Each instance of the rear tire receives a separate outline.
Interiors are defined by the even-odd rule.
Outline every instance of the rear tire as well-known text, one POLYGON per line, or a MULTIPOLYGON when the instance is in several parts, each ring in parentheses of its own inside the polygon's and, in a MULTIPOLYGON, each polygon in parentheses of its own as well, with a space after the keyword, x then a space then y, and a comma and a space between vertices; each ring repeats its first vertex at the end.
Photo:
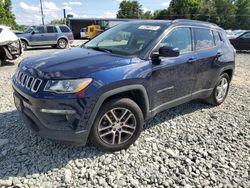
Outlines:
POLYGON ((68 42, 66 39, 59 39, 57 44, 58 48, 63 49, 67 48, 68 42))
POLYGON ((90 140, 94 145, 103 150, 110 151, 116 151, 127 148, 136 141, 140 134, 143 129, 144 120, 142 112, 138 105, 132 100, 127 98, 121 99, 115 99, 108 102, 103 105, 100 109, 97 115, 90 134, 90 140))
POLYGON ((225 100, 227 96, 229 90, 230 82, 230 78, 228 74, 227 73, 223 73, 219 78, 214 88, 212 93, 206 100, 206 102, 214 106, 217 106, 223 103, 225 100))

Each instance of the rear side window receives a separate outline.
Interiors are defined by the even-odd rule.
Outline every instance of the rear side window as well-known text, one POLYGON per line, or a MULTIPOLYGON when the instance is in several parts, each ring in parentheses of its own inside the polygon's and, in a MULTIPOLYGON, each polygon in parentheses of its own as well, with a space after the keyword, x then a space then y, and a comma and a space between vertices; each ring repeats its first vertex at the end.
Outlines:
POLYGON ((219 45, 223 42, 221 38, 219 33, 217 31, 213 31, 215 44, 218 45, 219 45))
POLYGON ((194 31, 196 39, 195 42, 195 46, 196 50, 202 50, 212 48, 215 46, 213 34, 211 30, 205 29, 195 28, 194 31))
POLYGON ((56 27, 52 26, 47 26, 47 33, 57 33, 57 31, 56 27))
POLYGON ((69 33, 70 31, 70 29, 68 27, 64 26, 59 26, 60 29, 62 33, 69 33))
POLYGON ((2 30, 0 27, 0 32, 1 34, 2 30))
POLYGON ((185 27, 181 28, 177 28, 172 31, 166 38, 164 38, 160 44, 160 47, 165 46, 174 47, 172 48, 177 48, 179 49, 181 54, 189 52, 193 51, 192 50, 192 43, 191 32, 190 28, 186 28, 185 27))

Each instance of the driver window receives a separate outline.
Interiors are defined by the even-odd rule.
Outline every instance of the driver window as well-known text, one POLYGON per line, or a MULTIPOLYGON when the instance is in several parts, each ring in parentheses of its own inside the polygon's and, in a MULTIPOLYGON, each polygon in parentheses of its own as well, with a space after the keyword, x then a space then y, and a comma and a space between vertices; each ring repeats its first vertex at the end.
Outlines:
POLYGON ((174 47, 172 48, 177 48, 179 49, 181 54, 189 52, 193 51, 192 50, 192 45, 191 32, 190 28, 175 28, 169 35, 164 38, 160 44, 160 47, 165 46, 174 47))
POLYGON ((35 32, 36 34, 45 33, 45 31, 44 27, 40 26, 42 27, 36 27, 35 32))

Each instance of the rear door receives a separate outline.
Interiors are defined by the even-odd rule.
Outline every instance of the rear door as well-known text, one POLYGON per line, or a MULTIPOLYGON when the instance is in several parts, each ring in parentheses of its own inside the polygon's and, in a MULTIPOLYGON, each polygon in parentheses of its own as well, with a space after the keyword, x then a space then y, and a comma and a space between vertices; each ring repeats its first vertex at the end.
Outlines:
POLYGON ((195 72, 194 64, 196 57, 195 53, 193 52, 192 37, 191 28, 187 27, 179 27, 172 30, 162 41, 155 51, 157 51, 162 46, 169 46, 180 49, 180 55, 177 57, 166 58, 162 57, 159 65, 153 65, 152 72, 152 91, 153 111, 160 111, 170 107, 174 106, 178 103, 182 103, 191 99, 191 90, 194 83, 194 70, 195 72))
POLYGON ((216 78, 217 71, 214 69, 218 69, 218 65, 216 65, 216 62, 223 52, 222 47, 222 41, 218 32, 216 31, 212 31, 211 29, 207 28, 193 28, 193 31, 195 39, 195 49, 197 56, 197 61, 193 64, 195 64, 196 76, 196 81, 194 85, 193 84, 192 94, 194 98, 199 97, 203 95, 205 95, 212 89, 214 80, 215 76, 216 78), (215 43, 215 39, 216 37, 216 41, 215 43))
POLYGON ((53 44, 51 45, 56 44, 57 44, 58 32, 57 28, 54 26, 47 26, 46 29, 45 38, 45 42, 46 40, 47 44, 53 44))

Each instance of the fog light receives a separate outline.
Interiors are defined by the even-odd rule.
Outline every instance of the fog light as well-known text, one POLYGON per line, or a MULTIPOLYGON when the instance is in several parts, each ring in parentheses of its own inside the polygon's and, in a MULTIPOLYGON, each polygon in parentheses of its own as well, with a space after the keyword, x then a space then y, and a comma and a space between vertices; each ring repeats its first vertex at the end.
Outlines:
POLYGON ((64 115, 70 114, 74 114, 77 112, 74 110, 58 110, 44 109, 39 110, 44 113, 60 114, 66 114, 64 115))

